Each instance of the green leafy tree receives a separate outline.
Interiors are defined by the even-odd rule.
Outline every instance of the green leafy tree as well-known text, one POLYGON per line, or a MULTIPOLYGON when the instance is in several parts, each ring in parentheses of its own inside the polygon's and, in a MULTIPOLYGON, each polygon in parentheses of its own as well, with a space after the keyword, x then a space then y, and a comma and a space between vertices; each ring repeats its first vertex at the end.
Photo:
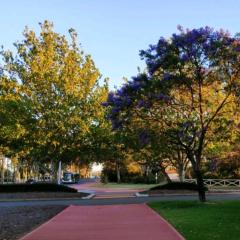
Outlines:
POLYGON ((76 157, 85 141, 85 137, 99 127, 100 122, 103 112, 101 102, 105 99, 107 92, 107 85, 99 86, 100 73, 90 56, 84 54, 82 50, 78 47, 76 31, 69 29, 70 41, 67 41, 66 37, 54 32, 52 23, 46 21, 40 25, 41 29, 39 37, 34 31, 27 28, 24 31, 24 40, 14 44, 18 53, 14 56, 13 52, 3 51, 2 54, 4 63, 2 67, 4 74, 14 82, 18 82, 23 90, 21 96, 28 105, 29 112, 32 122, 26 127, 28 132, 28 139, 24 139, 28 146, 28 154, 33 158, 40 160, 46 159, 51 160, 56 170, 56 166, 60 160, 68 160, 66 156, 76 157))

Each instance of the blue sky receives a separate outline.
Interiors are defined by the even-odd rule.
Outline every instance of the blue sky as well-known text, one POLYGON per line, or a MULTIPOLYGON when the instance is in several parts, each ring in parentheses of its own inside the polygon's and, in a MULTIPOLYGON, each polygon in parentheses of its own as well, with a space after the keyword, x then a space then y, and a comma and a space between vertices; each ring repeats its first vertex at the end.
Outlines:
POLYGON ((38 23, 47 19, 53 22, 55 26, 55 31, 67 35, 68 28, 75 28, 79 36, 79 41, 82 45, 85 52, 90 54, 103 75, 110 78, 110 87, 119 86, 123 83, 122 77, 129 78, 137 74, 137 66, 144 70, 145 64, 139 57, 139 50, 148 48, 148 45, 156 43, 160 36, 168 37, 175 31, 178 24, 188 28, 200 27, 208 25, 217 29, 221 28, 229 30, 232 33, 240 32, 240 16, 239 12, 240 6, 240 1, 236 0, 173 0, 171 1, 161 0, 54 0, 1 0, 1 6, 0 25, 1 33, 0 44, 9 49, 13 49, 12 43, 22 39, 22 31, 26 25, 35 30, 39 30, 38 23))

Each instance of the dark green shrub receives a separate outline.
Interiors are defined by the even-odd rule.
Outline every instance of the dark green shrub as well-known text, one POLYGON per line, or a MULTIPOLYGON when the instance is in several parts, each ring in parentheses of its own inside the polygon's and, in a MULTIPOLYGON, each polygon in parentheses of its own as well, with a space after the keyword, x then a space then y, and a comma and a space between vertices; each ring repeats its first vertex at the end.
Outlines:
MULTIPOLYGON (((151 173, 147 176, 144 176, 139 173, 135 173, 129 172, 126 166, 122 165, 120 169, 121 181, 123 183, 131 183, 138 184, 136 183, 143 184, 154 184, 156 183, 155 174, 151 173)), ((101 175, 101 182, 104 183, 113 182, 117 182, 117 174, 116 169, 114 164, 107 164, 103 169, 101 175)), ((163 176, 160 174, 158 174, 158 178, 157 183, 163 181, 163 176)))
MULTIPOLYGON (((142 176, 138 175, 131 178, 130 182, 137 184, 137 183, 142 184, 154 184, 157 182, 156 181, 155 176, 151 174, 152 175, 146 176, 142 176)), ((158 184, 160 182, 158 181, 157 181, 158 184)))
POLYGON ((202 167, 202 171, 204 178, 213 179, 236 179, 240 178, 240 161, 238 157, 236 158, 232 158, 230 157, 226 159, 218 159, 210 160, 204 163, 202 167))
MULTIPOLYGON (((151 190, 187 190, 198 191, 198 187, 197 184, 193 183, 181 182, 173 182, 169 183, 162 185, 157 186, 150 189, 151 190)), ((205 192, 207 190, 206 186, 205 188, 205 192)))
POLYGON ((116 171, 115 169, 105 168, 102 170, 101 177, 101 182, 105 183, 110 182, 117 182, 117 176, 116 171))
POLYGON ((204 174, 204 178, 207 179, 219 179, 220 177, 216 172, 212 172, 208 171, 210 172, 205 172, 204 174))

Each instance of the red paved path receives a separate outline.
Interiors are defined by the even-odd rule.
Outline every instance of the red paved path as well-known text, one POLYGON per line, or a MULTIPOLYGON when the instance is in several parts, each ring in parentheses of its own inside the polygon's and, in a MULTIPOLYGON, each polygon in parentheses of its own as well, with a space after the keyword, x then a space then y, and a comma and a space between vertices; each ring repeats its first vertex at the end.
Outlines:
POLYGON ((107 188, 102 187, 98 187, 97 188, 96 183, 87 183, 83 184, 76 184, 68 185, 78 190, 91 190, 97 193, 120 192, 126 192, 133 193, 145 190, 146 189, 139 189, 125 188, 113 188, 105 187, 107 188))
POLYGON ((184 238, 162 218, 147 206, 144 204, 133 204, 129 205, 118 205, 96 206, 71 206, 66 209, 55 217, 32 232, 21 239, 22 240, 183 240, 184 238))
POLYGON ((135 189, 124 187, 126 188, 118 188, 100 187, 97 186, 97 183, 85 183, 83 184, 76 184, 68 185, 71 187, 83 192, 88 192, 93 193, 95 194, 94 198, 118 198, 135 197, 135 193, 145 190, 146 189, 135 189))

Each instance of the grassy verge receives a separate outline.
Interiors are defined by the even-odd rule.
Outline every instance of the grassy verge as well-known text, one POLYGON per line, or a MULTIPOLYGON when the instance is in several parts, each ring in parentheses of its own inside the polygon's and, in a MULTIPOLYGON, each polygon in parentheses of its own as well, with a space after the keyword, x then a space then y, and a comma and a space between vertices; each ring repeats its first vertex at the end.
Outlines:
POLYGON ((158 212, 165 218, 188 240, 235 240, 240 239, 240 201, 234 201, 212 202, 202 203, 195 201, 173 201, 169 202, 154 202, 149 204, 152 208, 158 212))
POLYGON ((97 184, 93 186, 95 187, 104 188, 112 188, 117 189, 121 188, 132 189, 148 189, 156 186, 158 184, 133 184, 123 183, 119 184, 115 183, 108 183, 106 184, 100 183, 97 184))

